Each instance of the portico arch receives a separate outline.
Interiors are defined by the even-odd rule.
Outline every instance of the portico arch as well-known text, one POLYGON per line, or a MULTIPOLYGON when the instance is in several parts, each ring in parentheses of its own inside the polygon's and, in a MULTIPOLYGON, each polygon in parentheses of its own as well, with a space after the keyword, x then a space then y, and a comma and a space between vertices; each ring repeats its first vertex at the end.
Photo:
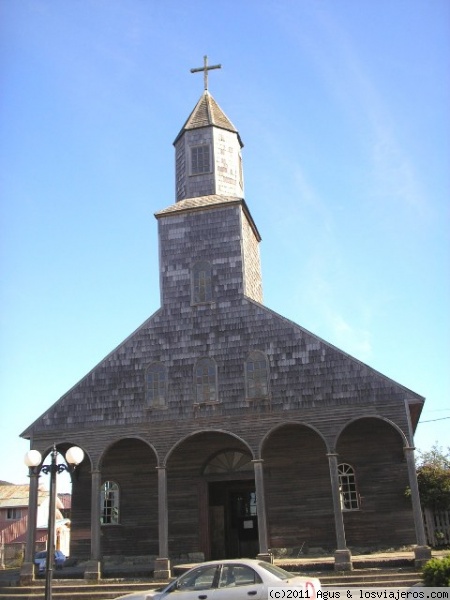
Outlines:
MULTIPOLYGON (((57 490, 61 489, 62 480, 69 480, 71 492, 71 508, 70 513, 71 527, 69 530, 62 521, 60 511, 63 507, 60 498, 56 495, 56 509, 55 548, 61 550, 67 555, 77 554, 77 540, 73 533, 84 516, 83 512, 84 482, 89 485, 89 476, 91 465, 91 459, 87 450, 76 441, 65 441, 54 443, 58 454, 57 464, 67 464, 65 456, 68 449, 73 446, 82 447, 84 454, 83 461, 77 466, 75 471, 64 471, 57 474, 56 479, 57 490)), ((30 474, 30 496, 29 517, 25 563, 33 562, 35 549, 36 527, 47 527, 47 517, 42 525, 36 521, 38 490, 42 474, 35 472, 30 474)), ((42 457, 42 464, 50 464, 49 455, 52 451, 53 445, 42 448, 36 447, 33 449, 40 450, 42 457)))
MULTIPOLYGON (((253 452, 250 446, 243 438, 232 432, 222 429, 213 429, 205 428, 188 434, 177 441, 168 452, 163 462, 167 464, 173 454, 180 446, 190 442, 194 438, 199 439, 199 436, 217 435, 219 436, 223 435, 228 436, 231 440, 234 439, 237 441, 236 447, 240 447, 241 445, 253 456, 253 452)), ((218 453, 221 449, 221 446, 219 445, 218 453)))
POLYGON ((359 416, 352 419, 345 423, 342 427, 337 434, 335 438, 334 448, 335 448, 344 431, 354 424, 360 422, 362 422, 368 419, 372 419, 382 421, 390 425, 393 429, 397 431, 402 440, 404 447, 408 446, 409 444, 407 436, 404 432, 396 423, 389 419, 380 415, 369 415, 365 416, 359 416))
POLYGON ((270 430, 264 439, 261 449, 261 456, 263 460, 266 503, 269 535, 269 544, 272 549, 285 548, 290 552, 298 552, 298 548, 319 547, 332 551, 330 533, 334 528, 334 520, 329 467, 327 456, 328 449, 324 439, 318 431, 303 423, 284 423, 270 430))
POLYGON ((103 496, 105 506, 100 506, 101 548, 101 555, 120 555, 139 556, 158 555, 158 481, 156 452, 150 444, 138 437, 127 437, 118 440, 109 445, 102 455, 99 464, 99 477, 96 503, 100 503, 102 497, 101 490, 104 485, 115 491, 115 496, 109 500, 103 496), (106 504, 111 501, 115 503, 118 518, 112 519, 108 518, 106 504))
POLYGON ((255 495, 254 473, 252 468, 247 468, 254 456, 248 444, 236 435, 222 430, 202 430, 189 435, 180 440, 169 452, 166 461, 168 510, 169 550, 171 557, 188 557, 194 553, 200 553, 206 558, 223 558, 229 555, 256 555, 258 551, 257 536, 254 549, 244 548, 245 536, 241 536, 238 527, 231 512, 241 496, 243 502, 255 495))
POLYGON ((355 482, 358 495, 358 505, 356 509, 343 506, 343 512, 347 542, 349 547, 366 548, 382 548, 415 543, 411 502, 404 493, 409 484, 408 470, 403 447, 407 445, 407 438, 400 428, 393 422, 377 416, 354 419, 341 430, 336 442, 336 450, 339 463, 345 463, 351 466, 354 472, 355 482))
POLYGON ((266 444, 268 439, 276 433, 277 431, 286 427, 297 426, 301 428, 305 428, 316 434, 320 438, 324 445, 326 452, 329 451, 326 439, 318 429, 312 425, 308 423, 301 421, 297 421, 292 420, 284 422, 278 423, 268 431, 262 438, 258 448, 260 457, 263 453, 263 449, 266 444))

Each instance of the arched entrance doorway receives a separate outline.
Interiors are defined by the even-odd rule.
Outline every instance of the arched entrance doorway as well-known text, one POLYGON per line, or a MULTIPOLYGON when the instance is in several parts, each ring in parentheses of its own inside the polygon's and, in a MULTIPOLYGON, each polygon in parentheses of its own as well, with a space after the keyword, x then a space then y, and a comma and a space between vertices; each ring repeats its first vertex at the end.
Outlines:
POLYGON ((192 553, 201 552, 206 559, 216 559, 229 557, 255 557, 259 552, 254 472, 251 453, 244 441, 229 433, 214 431, 204 431, 193 434, 179 443, 171 452, 167 461, 167 473, 169 540, 170 555, 175 558, 191 558, 192 553))
POLYGON ((210 543, 211 559, 228 558, 255 557, 258 553, 258 524, 256 494, 254 479, 254 470, 249 453, 234 449, 230 449, 220 452, 210 458, 203 471, 203 475, 208 483, 210 543))

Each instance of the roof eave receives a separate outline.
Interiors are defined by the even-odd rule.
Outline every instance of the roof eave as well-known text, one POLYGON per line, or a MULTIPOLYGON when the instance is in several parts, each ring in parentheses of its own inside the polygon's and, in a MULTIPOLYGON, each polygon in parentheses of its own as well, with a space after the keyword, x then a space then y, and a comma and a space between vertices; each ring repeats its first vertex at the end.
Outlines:
POLYGON ((173 143, 174 147, 181 137, 188 131, 198 130, 212 127, 226 131, 236 134, 241 148, 245 146, 244 145, 240 136, 239 132, 235 129, 231 127, 228 128, 217 124, 212 124, 204 125, 196 127, 187 127, 183 126, 183 127, 178 134, 173 143))

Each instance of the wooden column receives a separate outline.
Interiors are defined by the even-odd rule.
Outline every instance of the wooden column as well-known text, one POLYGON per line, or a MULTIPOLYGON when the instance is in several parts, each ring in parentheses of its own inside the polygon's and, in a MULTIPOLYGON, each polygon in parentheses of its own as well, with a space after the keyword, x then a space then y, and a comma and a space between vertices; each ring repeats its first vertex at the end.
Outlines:
POLYGON ((254 466, 256 498, 257 506, 258 527, 259 545, 259 551, 258 558, 271 562, 272 562, 272 557, 269 551, 265 500, 263 467, 264 459, 256 459, 251 461, 254 466))
POLYGON ((415 463, 414 454, 415 447, 407 446, 404 450, 407 463, 409 481, 411 493, 411 497, 417 544, 415 550, 415 564, 417 568, 424 565, 431 557, 431 549, 427 546, 427 542, 424 525, 420 500, 415 463))
POLYGON ((34 560, 37 517, 38 494, 39 480, 39 474, 34 472, 30 474, 29 498, 28 513, 28 520, 25 555, 25 562, 33 562, 34 560))
POLYGON ((92 470, 91 477, 91 555, 91 559, 94 560, 100 561, 101 557, 100 536, 100 531, 101 527, 100 522, 100 498, 101 474, 99 470, 92 470))
POLYGON ((24 561, 20 574, 20 579, 21 585, 26 585, 34 580, 34 561, 35 547, 37 516, 38 495, 39 479, 39 472, 32 469, 30 469, 29 501, 28 506, 26 542, 24 561))
POLYGON ((168 510, 167 487, 167 477, 166 466, 161 467, 157 467, 158 475, 158 512, 159 528, 158 532, 159 536, 159 556, 155 561, 154 578, 158 579, 166 580, 171 577, 168 544, 168 510))
POLYGON ((327 454, 329 465, 331 485, 333 506, 337 547, 335 554, 335 570, 352 570, 351 552, 346 546, 345 530, 344 525, 339 486, 338 465, 338 454, 334 453, 327 454))
POLYGON ((90 560, 87 564, 84 573, 84 578, 90 580, 99 580, 101 577, 101 556, 100 533, 101 526, 100 521, 100 500, 101 472, 97 469, 93 469, 91 472, 91 555, 90 560))

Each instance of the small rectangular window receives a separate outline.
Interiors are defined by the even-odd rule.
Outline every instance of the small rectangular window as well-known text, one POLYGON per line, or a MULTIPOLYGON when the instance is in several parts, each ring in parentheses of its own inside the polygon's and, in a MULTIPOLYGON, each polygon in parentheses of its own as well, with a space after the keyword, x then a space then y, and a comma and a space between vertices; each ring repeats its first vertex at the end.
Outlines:
POLYGON ((7 511, 7 520, 19 520, 21 517, 21 510, 17 508, 8 508, 7 511))
POLYGON ((341 509, 345 511, 355 510, 359 510, 359 496, 357 491, 355 471, 350 465, 343 463, 338 466, 339 487, 341 503, 341 509))
POLYGON ((100 497, 100 521, 103 525, 107 524, 116 525, 119 523, 119 487, 115 482, 107 481, 102 486, 100 497))
POLYGON ((209 145, 204 145, 191 148, 191 174, 194 175, 198 174, 207 173, 211 171, 210 162, 210 150, 209 145))

